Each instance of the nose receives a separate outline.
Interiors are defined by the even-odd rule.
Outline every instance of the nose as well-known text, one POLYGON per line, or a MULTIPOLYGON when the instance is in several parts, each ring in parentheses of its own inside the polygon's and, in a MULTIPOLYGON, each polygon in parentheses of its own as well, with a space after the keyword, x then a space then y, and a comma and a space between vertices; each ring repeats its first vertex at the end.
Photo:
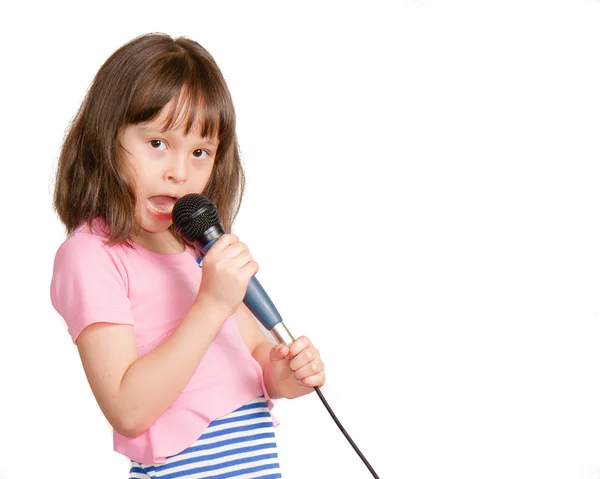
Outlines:
POLYGON ((165 170, 164 175, 164 179, 169 182, 174 183, 182 183, 186 181, 188 173, 187 168, 187 163, 186 158, 182 155, 174 155, 165 170))

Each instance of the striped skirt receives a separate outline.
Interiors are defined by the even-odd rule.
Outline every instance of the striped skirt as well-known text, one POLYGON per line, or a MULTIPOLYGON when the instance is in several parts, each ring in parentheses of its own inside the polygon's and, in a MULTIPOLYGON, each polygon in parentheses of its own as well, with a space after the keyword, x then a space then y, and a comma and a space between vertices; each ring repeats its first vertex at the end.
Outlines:
POLYGON ((282 477, 279 468, 273 423, 266 400, 260 397, 219 419, 211 422, 206 430, 196 442, 177 455, 169 457, 164 464, 156 465, 142 464, 132 461, 129 478, 146 479, 173 479, 177 478, 196 479, 220 479, 225 478, 248 479, 274 479, 282 477))

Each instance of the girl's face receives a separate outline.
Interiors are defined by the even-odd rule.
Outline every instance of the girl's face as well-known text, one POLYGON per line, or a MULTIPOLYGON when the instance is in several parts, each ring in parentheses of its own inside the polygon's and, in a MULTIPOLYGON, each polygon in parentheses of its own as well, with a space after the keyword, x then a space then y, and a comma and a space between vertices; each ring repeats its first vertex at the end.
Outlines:
POLYGON ((171 212, 176 200, 189 193, 201 193, 210 178, 218 146, 218 140, 200 137, 196 128, 192 128, 186 136, 185 131, 185 122, 175 122, 174 128, 163 132, 162 127, 166 122, 171 104, 168 104, 153 121, 126 126, 118 136, 126 164, 131 168, 136 189, 136 219, 140 230, 137 236, 153 237, 155 239, 162 235, 170 235, 168 229, 172 223, 171 212))

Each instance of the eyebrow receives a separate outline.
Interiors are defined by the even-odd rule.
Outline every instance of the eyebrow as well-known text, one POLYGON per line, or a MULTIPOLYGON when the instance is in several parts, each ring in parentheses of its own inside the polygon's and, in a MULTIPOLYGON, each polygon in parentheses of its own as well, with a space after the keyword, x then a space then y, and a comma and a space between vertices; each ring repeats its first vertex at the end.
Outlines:
MULTIPOLYGON (((155 126, 145 125, 140 125, 139 127, 142 132, 148 134, 153 134, 162 135, 169 134, 171 130, 164 130, 160 128, 155 126)), ((207 137, 202 137, 201 140, 206 143, 216 147, 219 144, 216 141, 207 137)))

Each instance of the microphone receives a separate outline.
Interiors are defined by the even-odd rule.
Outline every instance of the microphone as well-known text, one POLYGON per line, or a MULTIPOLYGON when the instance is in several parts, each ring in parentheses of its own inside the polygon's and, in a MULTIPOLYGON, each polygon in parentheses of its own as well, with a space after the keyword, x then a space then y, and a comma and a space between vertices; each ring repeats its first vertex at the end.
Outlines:
MULTIPOLYGON (((193 193, 184 196, 177 200, 172 211, 172 219, 178 233, 187 240, 197 246, 201 251, 202 259, 217 239, 225 233, 223 228, 215 205, 208 199, 200 194, 193 193)), ((283 322, 280 314, 259 281, 253 276, 249 282, 246 294, 243 300, 244 303, 257 319, 274 337, 280 343, 289 345, 295 340, 283 322)))
MULTIPOLYGON (((203 195, 197 194, 188 194, 176 201, 172 211, 172 219, 177 231, 180 235, 200 249, 202 259, 217 239, 225 233, 223 228, 215 205, 203 195)), ((267 294, 254 275, 250 280, 243 302, 259 321, 274 337, 280 343, 289 345, 295 340, 283 322, 282 318, 267 294)), ((313 388, 338 427, 369 470, 375 479, 380 479, 372 467, 346 431, 325 399, 319 387, 313 388)))

